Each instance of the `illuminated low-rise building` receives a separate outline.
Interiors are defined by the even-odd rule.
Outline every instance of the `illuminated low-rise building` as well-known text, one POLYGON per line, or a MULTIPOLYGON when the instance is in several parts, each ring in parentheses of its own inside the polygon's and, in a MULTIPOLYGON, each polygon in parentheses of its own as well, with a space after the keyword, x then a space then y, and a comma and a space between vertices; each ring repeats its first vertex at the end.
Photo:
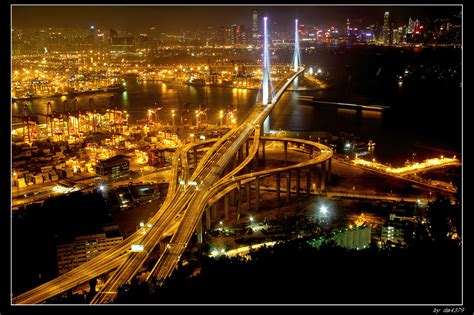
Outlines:
POLYGON ((121 175, 129 171, 130 166, 130 162, 128 161, 126 156, 122 155, 117 155, 105 160, 99 160, 96 165, 95 170, 97 175, 104 176, 111 175, 112 177, 116 177, 121 175))
POLYGON ((381 241, 386 243, 387 242, 397 243, 403 245, 404 245, 413 240, 415 227, 414 218, 406 217, 401 217, 391 214, 390 216, 390 220, 385 223, 382 227, 381 237, 381 241))
POLYGON ((365 223, 360 226, 352 226, 352 225, 348 228, 337 231, 330 234, 313 240, 309 242, 311 246, 319 248, 322 244, 328 241, 333 241, 339 246, 351 250, 358 250, 367 248, 371 242, 371 233, 372 229, 370 224, 365 223))

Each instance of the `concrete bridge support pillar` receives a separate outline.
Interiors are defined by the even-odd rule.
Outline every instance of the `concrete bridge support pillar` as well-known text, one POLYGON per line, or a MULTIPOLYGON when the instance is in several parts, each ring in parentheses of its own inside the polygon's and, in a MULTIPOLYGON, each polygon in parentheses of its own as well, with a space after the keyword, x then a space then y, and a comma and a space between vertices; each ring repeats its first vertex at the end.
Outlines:
POLYGON ((326 176, 326 161, 322 163, 321 164, 321 169, 320 186, 320 190, 323 191, 325 190, 326 176))
POLYGON ((249 141, 251 140, 247 140, 246 143, 246 156, 249 156, 249 141))
POLYGON ((265 140, 262 140, 262 159, 265 163, 265 140))
MULTIPOLYGON (((260 153, 260 145, 258 145, 257 148, 255 155, 254 162, 255 162, 254 165, 255 167, 259 165, 260 153)), ((253 144, 255 144, 254 140, 252 143, 253 144)))
POLYGON ((197 168, 198 160, 198 156, 197 147, 194 147, 193 150, 193 164, 195 170, 197 168))
POLYGON ((240 181, 237 190, 237 217, 236 215, 237 220, 239 220, 241 215, 241 207, 242 199, 241 192, 241 188, 240 181))
POLYGON ((260 178, 258 175, 256 178, 256 211, 259 211, 259 197, 260 193, 259 195, 260 187, 260 178))
POLYGON ((290 201, 291 193, 291 171, 288 171, 287 176, 286 174, 287 182, 287 192, 286 201, 288 202, 290 201))
POLYGON ((92 278, 94 279, 89 280, 89 295, 91 296, 95 295, 96 291, 97 278, 92 278))
POLYGON ((298 169, 300 168, 296 169, 296 198, 299 198, 300 188, 300 169, 298 169))
POLYGON ((311 146, 310 149, 309 158, 312 159, 313 157, 314 148, 311 146))
POLYGON ((231 201, 230 199, 231 203, 231 206, 236 206, 237 204, 237 190, 235 189, 230 192, 231 196, 231 201))
POLYGON ((311 166, 309 166, 306 171, 306 193, 309 197, 310 196, 311 188, 311 166))
POLYGON ((247 192, 246 190, 247 195, 246 196, 246 200, 249 212, 251 209, 251 182, 250 182, 246 184, 247 192))
POLYGON ((277 173, 276 176, 276 194, 277 200, 279 203, 280 199, 280 173, 277 173))
POLYGON ((288 163, 288 142, 286 141, 284 141, 284 155, 285 167, 288 163))
POLYGON ((210 207, 206 207, 205 211, 206 221, 206 229, 207 231, 211 230, 211 222, 210 207))
POLYGON ((211 217, 214 221, 217 217, 217 211, 218 205, 218 201, 216 201, 216 202, 212 204, 211 209, 211 217))
POLYGON ((332 162, 332 158, 329 158, 328 163, 327 181, 328 183, 329 184, 331 180, 331 174, 332 162))
POLYGON ((312 169, 312 175, 311 175, 313 178, 313 182, 315 189, 315 193, 319 192, 318 191, 318 188, 320 188, 318 181, 318 168, 316 164, 312 169))
POLYGON ((198 220, 197 231, 197 241, 200 246, 203 242, 203 238, 202 217, 198 220))
POLYGON ((229 204, 230 198, 229 194, 226 194, 224 197, 224 201, 225 205, 224 210, 225 218, 226 222, 229 218, 229 204))

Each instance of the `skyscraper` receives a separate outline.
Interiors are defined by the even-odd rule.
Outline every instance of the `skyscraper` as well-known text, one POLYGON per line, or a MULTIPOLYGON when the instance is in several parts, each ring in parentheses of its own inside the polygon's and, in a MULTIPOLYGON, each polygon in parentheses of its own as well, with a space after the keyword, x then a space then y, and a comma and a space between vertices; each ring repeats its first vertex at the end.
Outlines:
POLYGON ((232 24, 234 25, 231 25, 229 34, 228 35, 229 37, 228 42, 231 46, 232 45, 238 44, 238 27, 236 24, 232 24))
POLYGON ((421 26, 419 21, 417 18, 414 24, 414 28, 415 34, 420 34, 420 26, 421 26))
POLYGON ((254 45, 258 44, 258 15, 259 15, 257 10, 253 10, 252 13, 252 41, 254 45))
POLYGON ((408 26, 406 31, 408 35, 409 34, 412 34, 414 31, 414 22, 411 18, 410 16, 408 23, 408 26))
POLYGON ((383 33, 383 39, 384 43, 388 43, 390 39, 389 37, 390 33, 389 18, 389 13, 388 11, 384 13, 384 18, 383 33))
POLYGON ((242 45, 246 45, 248 43, 247 38, 247 33, 245 25, 239 25, 237 29, 237 43, 242 45))

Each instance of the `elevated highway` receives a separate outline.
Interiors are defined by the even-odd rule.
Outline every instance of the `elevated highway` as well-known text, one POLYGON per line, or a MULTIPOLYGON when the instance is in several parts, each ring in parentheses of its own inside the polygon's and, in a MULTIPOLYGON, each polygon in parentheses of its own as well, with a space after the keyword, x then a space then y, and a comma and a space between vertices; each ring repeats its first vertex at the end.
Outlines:
MULTIPOLYGON (((192 235, 202 214, 210 190, 232 158, 237 154, 237 150, 241 147, 254 130, 258 130, 275 105, 288 87, 297 76, 303 73, 304 69, 299 70, 280 84, 279 89, 268 105, 257 104, 240 125, 232 129, 211 147, 206 153, 189 179, 198 183, 198 189, 191 186, 181 185, 173 196, 166 200, 173 200, 168 204, 164 204, 158 213, 163 214, 158 221, 144 237, 141 243, 145 251, 128 256, 119 268, 107 281, 102 290, 98 292, 90 304, 99 304, 113 302, 119 286, 130 281, 142 267, 149 255, 164 238, 172 234, 171 242, 167 245, 160 258, 151 273, 159 279, 164 279, 174 270, 192 235)), ((222 189, 219 184, 214 189, 222 189)))
MULTIPOLYGON (((171 236, 171 241, 165 246, 160 258, 155 266, 149 274, 148 279, 155 277, 160 280, 166 279, 175 268, 197 226, 198 222, 210 200, 245 184, 273 174, 323 162, 331 158, 333 152, 325 146, 311 142, 305 144, 320 147, 320 153, 314 158, 296 165, 237 176, 254 158, 262 138, 261 125, 292 81, 305 70, 304 69, 292 74, 277 86, 278 90, 268 105, 257 104, 240 125, 231 130, 218 140, 213 139, 195 144, 190 144, 177 151, 172 161, 172 176, 173 180, 170 184, 168 194, 161 208, 149 221, 152 227, 145 231, 139 230, 119 245, 88 262, 61 276, 14 298, 12 303, 25 304, 40 303, 90 280, 105 274, 109 275, 104 287, 96 295, 90 303, 110 303, 115 299, 119 286, 130 281, 142 267, 151 252, 166 238, 171 236), (241 163, 227 174, 221 177, 224 170, 252 135, 253 144, 246 157, 241 163), (211 145, 191 174, 189 170, 188 152, 195 146, 211 145), (198 182, 198 186, 179 185, 179 179, 187 179, 198 182), (144 252, 130 252, 131 244, 141 244, 144 248, 144 252)), ((286 141, 295 141, 289 137, 286 141)))
MULTIPOLYGON (((107 279, 104 285, 92 300, 91 304, 110 303, 115 299, 118 289, 122 284, 130 282, 137 274, 149 256, 158 246, 166 244, 161 251, 161 256, 147 278, 155 277, 159 280, 165 280, 175 268, 202 216, 203 210, 211 198, 240 186, 241 184, 256 180, 258 189, 259 176, 265 176, 273 172, 265 171, 243 175, 238 175, 257 153, 261 137, 263 124, 279 99, 288 88, 295 78, 304 73, 304 68, 299 65, 299 58, 295 65, 294 72, 287 75, 273 90, 277 91, 270 99, 271 85, 268 45, 265 45, 263 71, 263 102, 257 103, 240 125, 232 129, 212 145, 197 164, 196 145, 190 144, 176 151, 172 161, 172 174, 167 196, 159 211, 147 223, 147 229, 140 229, 120 244, 78 267, 56 278, 14 298, 12 302, 16 304, 34 304, 43 302, 97 277, 105 275, 107 279), (194 148, 194 170, 191 175, 188 158, 188 151, 194 148), (241 163, 235 167, 222 177, 225 170, 237 155, 241 163), (139 244, 143 246, 143 251, 130 251, 132 244, 139 244), (247 143, 247 157, 243 159, 242 146, 247 143), (253 135, 253 143, 250 151, 248 147, 248 140, 253 135), (186 185, 190 181, 196 182, 196 186, 186 185), (185 182, 184 185, 178 184, 183 178, 185 182), (170 238, 170 242, 164 241, 170 238)), ((319 163, 331 158, 332 153, 328 147, 320 148, 321 153, 309 163, 319 163)), ((267 28, 267 17, 264 17, 264 33, 265 43, 268 43, 267 28)), ((198 143, 197 146, 211 144, 213 139, 206 143, 198 143)), ((294 166, 275 170, 278 171, 287 170, 294 166)))

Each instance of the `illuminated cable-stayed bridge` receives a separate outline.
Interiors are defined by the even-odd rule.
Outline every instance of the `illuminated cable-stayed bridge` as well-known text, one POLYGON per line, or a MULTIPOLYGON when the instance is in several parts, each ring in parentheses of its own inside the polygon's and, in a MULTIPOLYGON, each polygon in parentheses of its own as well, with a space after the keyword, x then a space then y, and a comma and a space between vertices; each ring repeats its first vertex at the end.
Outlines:
POLYGON ((263 157, 265 153, 265 142, 273 140, 263 137, 266 132, 265 124, 271 111, 294 80, 306 70, 300 65, 300 57, 293 65, 293 71, 273 88, 271 83, 268 47, 267 18, 264 17, 264 47, 262 93, 262 98, 247 115, 240 125, 236 126, 221 138, 188 145, 177 150, 172 162, 172 174, 168 193, 162 206, 147 223, 148 229, 145 234, 138 230, 120 244, 78 267, 58 277, 14 298, 13 304, 34 304, 43 302, 102 275, 107 275, 105 284, 92 299, 91 304, 110 303, 114 301, 120 286, 131 281, 137 274, 155 248, 160 247, 160 257, 148 275, 147 280, 156 279, 162 282, 172 274, 186 249, 195 231, 202 232, 202 216, 206 217, 209 227, 208 210, 219 198, 228 198, 229 192, 238 191, 239 196, 243 186, 250 192, 251 183, 255 183, 257 212, 259 208, 259 183, 261 178, 274 175, 280 180, 280 175, 285 174, 289 184, 292 172, 296 172, 297 184, 297 196, 300 192, 300 183, 301 171, 306 174, 306 194, 311 192, 311 183, 319 183, 319 188, 323 190, 326 180, 330 178, 330 170, 332 153, 331 149, 321 144, 303 140, 291 139, 280 139, 284 144, 286 158, 289 143, 295 142, 305 146, 309 159, 300 163, 276 169, 245 174, 246 169, 258 154, 261 142, 263 157), (198 146, 209 148, 197 164, 197 153, 198 146), (190 172, 188 152, 194 152, 194 171, 190 172), (180 180, 184 177, 197 185, 179 185, 180 180), (143 251, 130 251, 131 245, 140 244, 143 251), (319 165, 321 169, 319 181, 316 170, 319 165), (248 146, 252 142, 251 150, 248 146))

